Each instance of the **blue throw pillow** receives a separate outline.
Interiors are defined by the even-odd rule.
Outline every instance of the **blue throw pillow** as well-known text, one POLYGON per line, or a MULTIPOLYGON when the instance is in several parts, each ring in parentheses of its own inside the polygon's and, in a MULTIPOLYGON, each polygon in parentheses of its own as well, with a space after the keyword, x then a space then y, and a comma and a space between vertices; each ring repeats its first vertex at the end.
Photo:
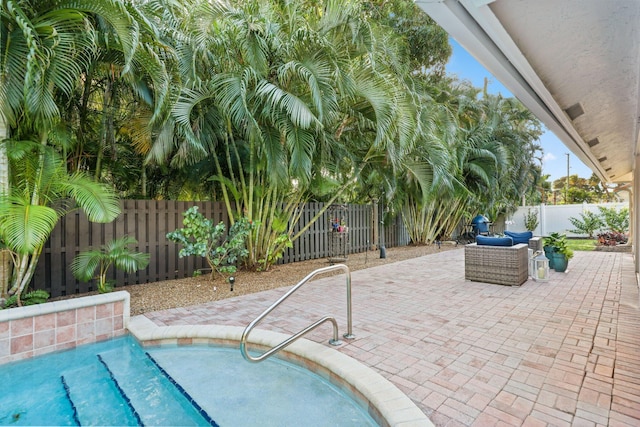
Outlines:
POLYGON ((511 237, 513 240, 513 244, 517 244, 522 243, 528 244, 529 240, 533 237, 533 233, 530 231, 522 232, 518 232, 506 231, 503 233, 507 236, 511 237))
POLYGON ((514 242, 511 237, 490 237, 478 235, 476 237, 476 241, 477 245, 496 246, 513 246, 514 242))

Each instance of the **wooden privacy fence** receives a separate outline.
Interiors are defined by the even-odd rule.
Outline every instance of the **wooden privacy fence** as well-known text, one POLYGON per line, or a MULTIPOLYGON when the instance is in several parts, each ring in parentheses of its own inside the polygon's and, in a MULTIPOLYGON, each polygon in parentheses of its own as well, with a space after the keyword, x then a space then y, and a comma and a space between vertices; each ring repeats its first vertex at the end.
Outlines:
MULTIPOLYGON (((122 212, 114 222, 104 224, 90 223, 82 211, 74 211, 63 217, 53 231, 42 252, 31 287, 48 291, 54 297, 89 292, 96 289, 95 283, 83 283, 74 278, 69 268, 71 261, 78 253, 92 249, 98 249, 101 245, 126 235, 133 237, 139 242, 133 250, 150 254, 150 263, 146 269, 130 274, 111 268, 107 279, 115 281, 116 286, 120 286, 168 280, 192 276, 196 270, 208 268, 205 258, 193 256, 179 258, 180 245, 167 240, 166 234, 182 227, 183 212, 194 205, 199 207, 199 212, 216 223, 225 222, 228 226, 228 216, 222 202, 183 202, 160 200, 122 200, 121 205, 122 212)), ((326 212, 304 232, 284 254, 280 262, 285 263, 328 257, 328 234, 330 230, 329 216, 326 212)), ((349 228, 349 253, 363 252, 379 242, 372 241, 373 231, 380 224, 373 224, 373 205, 347 205, 345 220, 349 228)), ((399 217, 391 223, 384 226, 386 247, 403 246, 409 244, 409 237, 399 217)), ((303 228, 323 207, 324 203, 308 203, 304 207, 300 221, 295 225, 294 234, 303 228)))

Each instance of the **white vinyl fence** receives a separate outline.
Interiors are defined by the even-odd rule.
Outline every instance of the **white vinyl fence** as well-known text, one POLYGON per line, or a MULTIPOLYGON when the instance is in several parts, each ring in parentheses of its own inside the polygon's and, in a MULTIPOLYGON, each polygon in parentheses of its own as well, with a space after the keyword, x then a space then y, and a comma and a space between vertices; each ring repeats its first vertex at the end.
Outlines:
POLYGON ((621 202, 617 203, 585 204, 561 205, 548 205, 542 204, 538 206, 527 206, 519 207, 517 211, 505 221, 505 229, 511 231, 517 232, 526 231, 525 222, 525 215, 530 211, 538 211, 538 227, 534 231, 534 235, 543 236, 547 236, 552 232, 557 232, 565 234, 569 237, 588 237, 584 234, 576 234, 569 231, 575 228, 571 223, 569 219, 570 217, 582 219, 581 213, 588 211, 598 214, 599 212, 598 206, 619 210, 623 208, 629 208, 628 202, 621 202))

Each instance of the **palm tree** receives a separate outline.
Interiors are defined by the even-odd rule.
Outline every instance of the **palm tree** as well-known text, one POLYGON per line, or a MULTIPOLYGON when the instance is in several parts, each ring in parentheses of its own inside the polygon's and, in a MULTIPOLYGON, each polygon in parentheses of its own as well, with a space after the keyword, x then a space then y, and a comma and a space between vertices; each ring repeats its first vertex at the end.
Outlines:
POLYGON ((98 250, 93 250, 81 253, 75 257, 70 266, 74 276, 81 280, 86 281, 93 279, 97 268, 100 271, 96 277, 98 280, 98 289, 100 293, 110 292, 112 287, 107 280, 107 272, 112 265, 117 268, 129 273, 146 268, 149 262, 150 255, 146 253, 132 252, 127 247, 132 244, 137 244, 137 240, 129 236, 125 236, 121 238, 116 239, 104 245, 98 250))
MULTIPOLYGON (((60 174, 60 165, 65 163, 54 157, 50 150, 30 148, 24 151, 25 156, 36 155, 37 161, 25 157, 24 162, 34 168, 28 171, 11 171, 15 162, 8 162, 6 157, 9 137, 13 141, 31 141, 44 147, 49 143, 53 131, 60 120, 62 105, 68 105, 78 82, 91 80, 89 70, 95 58, 100 55, 99 41, 103 41, 122 65, 121 74, 129 76, 141 95, 144 89, 144 79, 131 79, 134 70, 140 69, 146 72, 158 93, 168 93, 162 61, 145 42, 148 38, 140 34, 154 34, 149 20, 143 19, 144 14, 131 3, 114 0, 54 0, 46 2, 34 2, 26 0, 0 0, 2 8, 0 34, 2 41, 0 48, 0 129, 7 129, 0 137, 0 192, 3 196, 3 202, 17 213, 21 210, 29 215, 23 218, 22 228, 31 237, 30 227, 36 227, 37 239, 28 240, 28 244, 20 243, 14 227, 19 227, 20 221, 4 219, 0 235, 0 242, 14 252, 14 264, 12 293, 23 290, 33 270, 43 232, 48 231, 55 216, 49 209, 39 209, 49 206, 48 187, 67 186, 76 180, 77 175, 70 175, 66 178, 60 174), (52 172, 42 169, 51 165, 55 166, 55 174, 50 176, 62 181, 47 183, 40 180, 52 172), (23 194, 16 194, 18 188, 23 190, 23 194), (27 183, 39 184, 28 187, 27 183)), ((159 122, 169 109, 164 95, 156 97, 153 119, 159 122)), ((7 268, 0 269, 1 297, 6 294, 8 281, 7 268)), ((94 216, 106 221, 114 219, 114 209, 108 208, 103 215, 94 216)), ((106 201, 104 208, 112 204, 112 197, 108 195, 106 201)))
POLYGON ((11 175, 10 191, 7 195, 0 197, 0 211, 4 212, 0 219, 0 233, 13 259, 13 271, 10 288, 6 294, 11 295, 21 295, 33 277, 38 259, 49 236, 60 217, 76 207, 82 208, 92 222, 108 222, 114 219, 120 212, 119 204, 112 191, 104 185, 98 184, 81 172, 68 174, 64 160, 53 149, 34 142, 9 140, 4 143, 9 155, 11 175))
MULTIPOLYGON (((6 122, 1 111, 0 112, 0 197, 6 197, 9 191, 9 172, 8 159, 6 151, 6 147, 3 142, 7 136, 6 122)), ((6 295, 9 276, 10 278, 12 260, 8 249, 6 249, 3 239, 0 236, 0 298, 6 295)), ((0 34, 0 45, 2 41, 2 34, 0 34)))
POLYGON ((359 3, 326 1, 320 8, 315 2, 284 1, 274 2, 245 1, 232 8, 213 7, 208 2, 198 3, 198 12, 184 16, 185 23, 191 30, 189 41, 176 49, 187 54, 182 59, 183 81, 189 83, 174 111, 178 135, 184 138, 173 155, 173 162, 189 162, 207 155, 214 160, 215 172, 212 177, 217 183, 231 217, 242 214, 258 224, 249 243, 249 263, 266 269, 290 241, 296 239, 304 230, 295 235, 292 230, 302 211, 301 206, 315 190, 330 188, 329 204, 354 184, 369 165, 386 162, 393 165, 397 162, 399 147, 408 137, 414 118, 410 113, 411 105, 393 73, 376 60, 382 47, 374 43, 375 28, 363 18, 359 3), (199 142, 207 151, 200 151, 199 142))
POLYGON ((508 162, 499 170, 497 191, 493 193, 496 197, 493 204, 495 214, 494 218, 513 212, 518 204, 528 195, 534 192, 541 177, 541 167, 539 161, 542 151, 540 146, 536 142, 542 132, 541 127, 537 119, 514 98, 503 98, 499 96, 487 96, 488 107, 496 112, 499 118, 494 133, 494 137, 506 151, 508 162))
POLYGON ((439 76, 445 74, 445 66, 452 52, 448 39, 448 34, 417 6, 414 0, 365 0, 363 9, 371 15, 374 20, 392 28, 401 38, 399 57, 414 71, 421 72, 428 70, 430 74, 439 76))
POLYGON ((524 194, 533 190, 539 176, 540 168, 535 162, 540 149, 535 143, 541 132, 539 122, 515 99, 485 93, 478 99, 481 90, 470 90, 463 93, 463 97, 458 104, 458 114, 462 139, 457 152, 464 185, 473 195, 473 201, 470 207, 476 212, 487 213, 493 220, 515 209, 524 194))
POLYGON ((418 149, 433 167, 437 164, 432 185, 425 194, 409 184, 403 212, 404 222, 414 242, 429 243, 440 236, 450 236, 461 221, 465 222, 478 213, 486 213, 494 220, 513 209, 524 194, 534 188, 539 171, 535 161, 539 148, 534 142, 539 135, 539 124, 517 101, 488 94, 467 84, 444 78, 430 88, 426 88, 431 98, 443 111, 426 120, 430 125, 429 132, 423 133, 442 143, 418 149))
POLYGON ((549 196, 553 191, 553 189, 550 179, 551 175, 546 174, 541 176, 538 182, 537 190, 540 192, 540 203, 547 203, 549 196))
POLYGON ((483 124, 482 108, 477 99, 480 90, 471 86, 465 82, 459 82, 451 78, 441 77, 425 88, 433 102, 437 104, 438 113, 430 123, 430 136, 440 142, 439 150, 428 149, 429 156, 433 157, 430 163, 439 165, 440 172, 435 175, 433 185, 425 194, 413 193, 413 197, 408 199, 403 211, 403 219, 408 229, 413 231, 412 240, 417 243, 429 243, 438 238, 452 236, 461 223, 467 222, 480 208, 481 203, 480 198, 494 183, 494 176, 497 163, 495 150, 498 146, 488 144, 490 132, 489 128, 483 124))

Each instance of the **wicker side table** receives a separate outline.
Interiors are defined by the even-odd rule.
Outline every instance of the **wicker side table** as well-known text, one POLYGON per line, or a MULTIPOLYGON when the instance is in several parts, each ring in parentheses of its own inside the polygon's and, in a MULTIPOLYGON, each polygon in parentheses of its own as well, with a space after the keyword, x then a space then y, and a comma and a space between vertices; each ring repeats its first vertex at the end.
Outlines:
POLYGON ((508 247, 500 246, 488 246, 484 245, 478 246, 476 243, 465 245, 465 279, 473 281, 513 286, 521 286, 528 278, 528 245, 523 243, 508 247))

